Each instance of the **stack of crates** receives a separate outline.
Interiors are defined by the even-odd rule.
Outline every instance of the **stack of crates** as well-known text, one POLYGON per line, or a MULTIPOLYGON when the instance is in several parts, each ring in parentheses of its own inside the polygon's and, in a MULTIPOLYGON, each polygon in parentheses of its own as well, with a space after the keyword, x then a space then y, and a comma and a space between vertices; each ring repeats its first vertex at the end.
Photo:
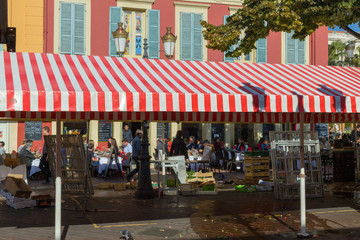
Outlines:
POLYGON ((250 182, 257 183, 259 179, 265 180, 269 180, 270 176, 269 163, 269 157, 259 157, 245 156, 244 162, 245 166, 244 168, 245 172, 245 180, 250 182))

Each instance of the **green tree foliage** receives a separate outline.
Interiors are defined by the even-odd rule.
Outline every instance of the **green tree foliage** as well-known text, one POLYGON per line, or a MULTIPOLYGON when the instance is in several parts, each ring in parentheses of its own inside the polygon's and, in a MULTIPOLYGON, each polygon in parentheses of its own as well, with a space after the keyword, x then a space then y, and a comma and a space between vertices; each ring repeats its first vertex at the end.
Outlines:
POLYGON ((255 47, 257 40, 268 36, 270 31, 279 32, 289 32, 294 31, 293 38, 303 40, 321 26, 335 27, 337 25, 356 37, 360 39, 360 35, 347 26, 360 21, 360 0, 260 0, 244 0, 243 7, 230 17, 225 25, 215 26, 204 21, 200 22, 204 28, 204 38, 209 41, 207 47, 213 49, 217 49, 224 52, 228 50, 239 41, 240 32, 245 31, 245 36, 234 51, 230 51, 226 56, 239 57, 242 53, 246 54, 250 53, 255 47))
POLYGON ((329 45, 329 65, 337 65, 336 63, 340 60, 344 58, 345 58, 346 54, 346 49, 345 51, 346 44, 338 40, 333 42, 329 45))

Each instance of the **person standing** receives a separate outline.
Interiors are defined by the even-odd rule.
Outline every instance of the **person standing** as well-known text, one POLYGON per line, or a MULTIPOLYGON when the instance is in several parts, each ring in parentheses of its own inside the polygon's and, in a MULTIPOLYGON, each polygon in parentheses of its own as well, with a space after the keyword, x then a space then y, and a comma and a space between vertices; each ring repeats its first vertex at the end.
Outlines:
POLYGON ((139 128, 136 132, 136 135, 132 142, 132 158, 135 162, 136 164, 136 168, 130 172, 130 173, 127 177, 128 182, 130 182, 131 178, 137 173, 139 172, 139 158, 141 154, 141 139, 143 136, 143 130, 142 132, 139 128))
POLYGON ((129 129, 129 125, 126 123, 124 123, 123 136, 122 140, 123 139, 127 139, 130 144, 132 145, 133 140, 133 136, 131 130, 129 129))
POLYGON ((45 136, 51 135, 50 134, 50 129, 48 126, 44 126, 46 127, 43 127, 42 133, 44 137, 43 153, 41 159, 40 158, 40 163, 39 167, 42 171, 45 177, 45 179, 43 183, 48 183, 50 182, 51 172, 49 166, 49 162, 47 158, 47 151, 45 141, 45 136))
POLYGON ((170 156, 181 156, 181 155, 185 156, 185 159, 188 159, 187 148, 186 144, 183 138, 183 133, 180 129, 179 132, 178 130, 176 136, 174 139, 171 145, 170 154, 170 156))
POLYGON ((20 145, 17 152, 20 154, 21 150, 25 145, 26 141, 24 139, 22 142, 22 145, 20 145))
POLYGON ((357 143, 360 143, 360 125, 358 125, 357 124, 356 129, 352 130, 351 135, 351 140, 355 145, 355 131, 357 135, 357 143))
POLYGON ((5 142, 1 141, 0 142, 0 165, 4 165, 4 162, 6 150, 4 146, 5 146, 5 142))

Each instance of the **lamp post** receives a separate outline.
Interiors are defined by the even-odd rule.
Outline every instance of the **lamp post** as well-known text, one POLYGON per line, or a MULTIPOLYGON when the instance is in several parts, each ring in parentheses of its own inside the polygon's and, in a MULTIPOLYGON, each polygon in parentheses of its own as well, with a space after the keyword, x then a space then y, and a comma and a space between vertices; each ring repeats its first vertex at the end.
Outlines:
POLYGON ((128 32, 123 28, 123 24, 124 23, 120 22, 118 24, 118 29, 117 29, 113 32, 112 32, 114 40, 115 40, 115 44, 116 50, 120 57, 122 57, 125 52, 125 48, 127 39, 128 37, 128 32))
POLYGON ((175 45, 177 38, 171 31, 171 27, 166 27, 167 31, 164 36, 161 37, 161 38, 163 42, 165 55, 167 59, 169 59, 173 58, 175 45))
POLYGON ((352 41, 348 42, 348 43, 345 48, 346 52, 346 55, 349 60, 348 61, 349 66, 351 66, 352 61, 354 57, 355 45, 355 41, 352 41))

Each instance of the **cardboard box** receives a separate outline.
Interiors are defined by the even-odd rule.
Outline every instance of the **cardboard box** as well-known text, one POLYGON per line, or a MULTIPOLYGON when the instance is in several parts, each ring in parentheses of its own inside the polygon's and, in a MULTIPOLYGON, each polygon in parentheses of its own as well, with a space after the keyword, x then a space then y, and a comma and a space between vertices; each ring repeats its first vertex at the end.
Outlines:
POLYGON ((21 174, 9 174, 6 178, 5 182, 5 186, 4 188, 15 197, 28 198, 30 197, 32 191, 23 179, 21 174))

